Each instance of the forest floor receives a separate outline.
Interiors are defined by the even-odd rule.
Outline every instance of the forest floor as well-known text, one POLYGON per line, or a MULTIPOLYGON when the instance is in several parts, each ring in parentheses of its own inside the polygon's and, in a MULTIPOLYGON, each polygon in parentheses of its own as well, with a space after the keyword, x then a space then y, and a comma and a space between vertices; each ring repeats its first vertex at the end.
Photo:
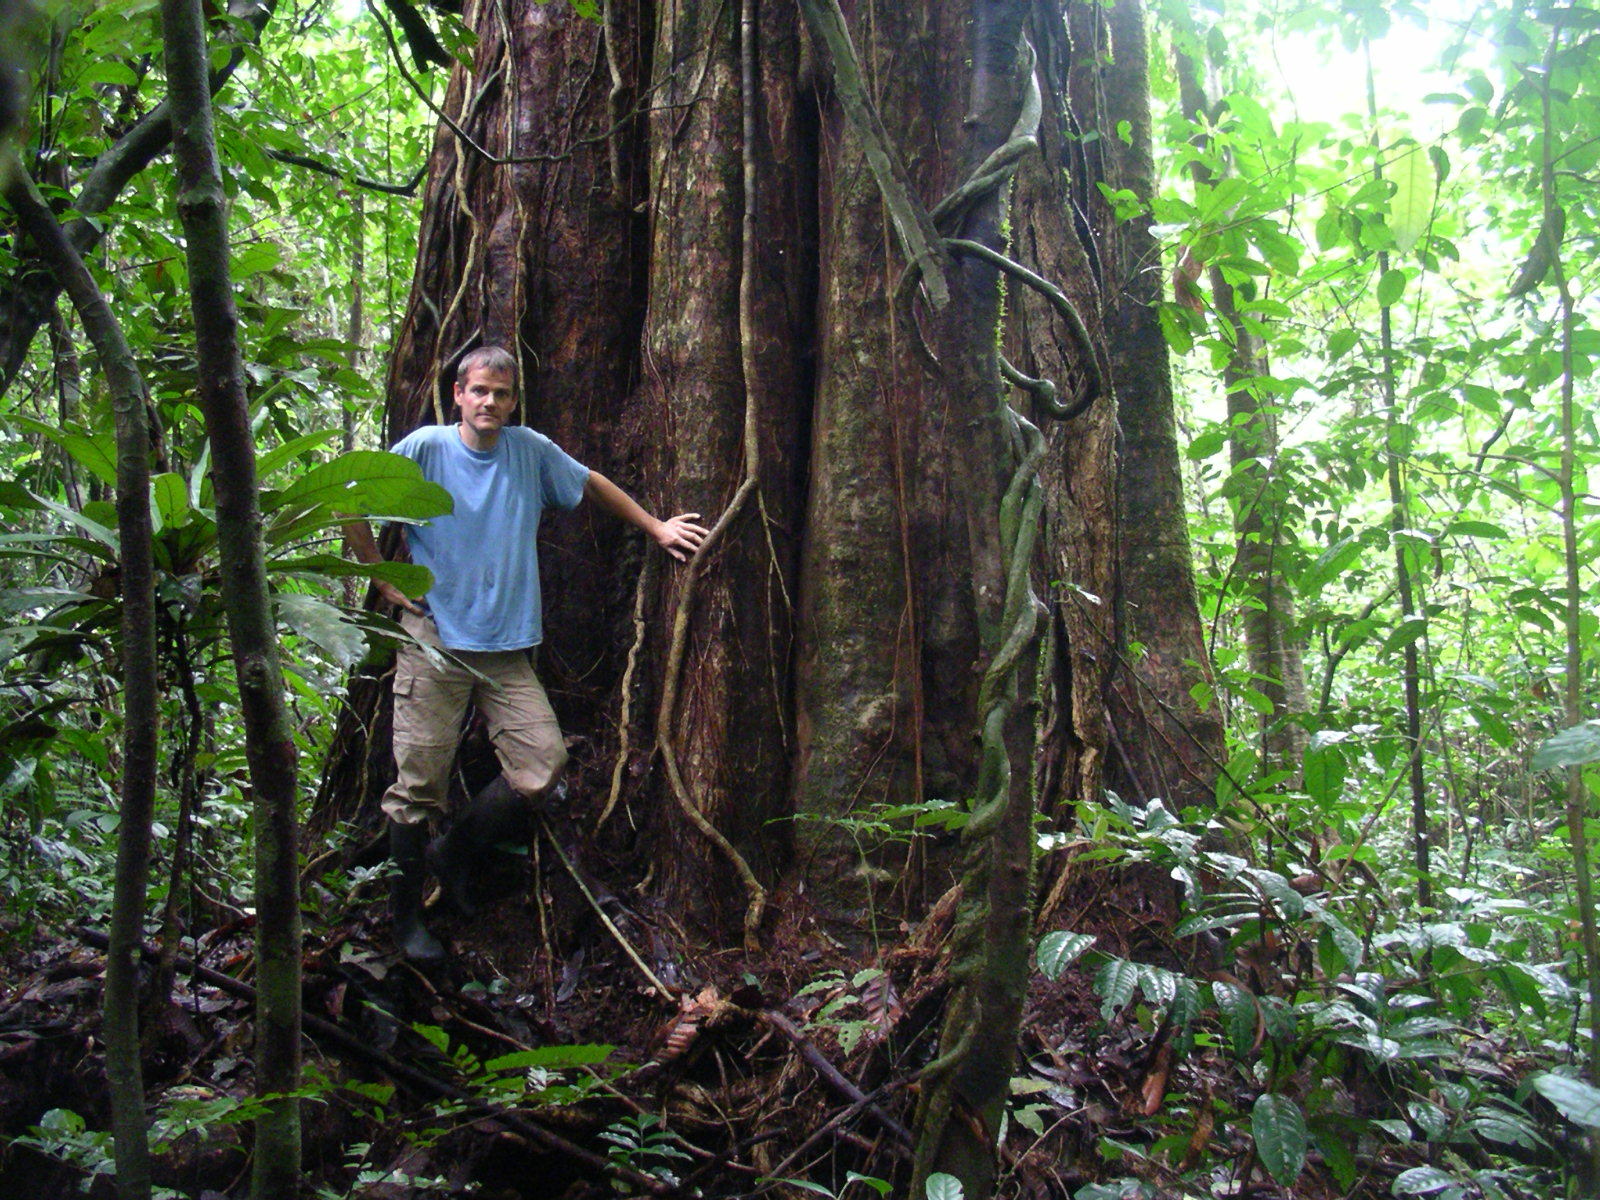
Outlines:
MULTIPOLYGON (((484 912, 475 922, 431 917, 454 954, 426 970, 400 960, 388 946, 381 879, 338 901, 329 920, 307 915, 305 962, 307 1097, 304 1112, 306 1195, 395 1199, 426 1195, 532 1198, 667 1194, 713 1197, 904 1194, 919 1066, 931 1059, 948 982, 943 944, 951 896, 877 956, 849 955, 788 897, 761 953, 683 954, 685 941, 670 921, 632 911, 596 885, 593 919, 573 922, 564 947, 552 949, 553 911, 575 896, 540 884, 538 856, 503 857, 483 878, 484 912)), ((1249 1071, 1220 1051, 1175 1052, 1171 1027, 1121 1015, 1107 1022, 1087 974, 1069 970, 1058 982, 1035 977, 1014 1069, 1016 1103, 1001 1145, 1002 1197, 1067 1198, 1094 1182, 1142 1179, 1152 1195, 1325 1198, 1346 1195, 1314 1157, 1291 1193, 1269 1180, 1228 1114, 1247 1113, 1254 1096, 1249 1071)), ((33 1200, 112 1195, 104 1130, 109 1123, 99 1028, 104 942, 90 930, 17 935, 6 936, 0 1011, 0 1196, 33 1200), (56 1153, 15 1139, 44 1122, 56 1153)), ((186 1198, 242 1197, 248 1183, 252 940, 247 921, 207 929, 177 964, 168 999, 147 1013, 146 1083, 159 1119, 159 1183, 186 1198)), ((1092 876, 1086 868, 1053 893, 1049 924, 1095 934, 1119 953, 1169 960, 1173 912, 1144 881, 1092 876)), ((1369 1172, 1361 1194, 1387 1195, 1397 1162, 1369 1172)))

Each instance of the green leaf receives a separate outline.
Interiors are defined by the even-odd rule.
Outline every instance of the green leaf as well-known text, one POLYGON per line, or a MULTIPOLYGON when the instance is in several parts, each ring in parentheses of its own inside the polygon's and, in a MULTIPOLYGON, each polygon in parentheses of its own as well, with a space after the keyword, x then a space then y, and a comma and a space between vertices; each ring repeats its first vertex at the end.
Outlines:
POLYGON ((314 432, 295 438, 260 455, 257 464, 258 479, 265 479, 288 462, 298 458, 309 450, 332 442, 340 436, 340 430, 331 429, 314 432))
POLYGON ((936 1172, 929 1176, 926 1185, 926 1200, 964 1200, 964 1190, 961 1181, 954 1176, 943 1172, 936 1172))
POLYGON ((1210 189, 1209 197, 1203 194, 1206 189, 1199 189, 1202 193, 1199 199, 1199 224, 1212 224, 1227 216, 1234 205, 1241 201, 1249 190, 1251 182, 1239 176, 1226 176, 1210 189))
POLYGON ((1406 274, 1401 268, 1390 268, 1380 279, 1377 286, 1377 303, 1384 308, 1392 307, 1403 295, 1406 284, 1406 274))
POLYGON ((1331 978, 1362 965, 1364 955, 1361 940, 1347 925, 1317 902, 1308 900, 1307 907, 1315 921, 1323 926, 1318 943, 1318 958, 1331 978))
POLYGON ((1427 630, 1427 622, 1425 618, 1413 615, 1403 620, 1384 641, 1381 653, 1387 654, 1416 642, 1427 630))
POLYGON ((395 562, 361 563, 328 554, 316 554, 284 559, 275 559, 270 564, 273 572, 279 574, 307 574, 330 577, 361 577, 381 580, 392 584, 413 599, 424 595, 433 585, 433 577, 428 569, 417 564, 395 562))
POLYGON ((361 630, 347 621, 337 607, 311 596, 291 593, 285 593, 274 597, 279 621, 320 648, 346 668, 358 661, 365 652, 365 638, 361 630))
POLYGON ((1101 1010, 1102 1018, 1108 1021, 1132 999, 1140 977, 1140 966, 1125 959, 1115 958, 1106 962, 1096 975, 1095 987, 1103 999, 1101 1010))
POLYGON ((1243 1057, 1249 1053, 1254 1044, 1258 1021, 1257 1007, 1253 996, 1243 988, 1226 982, 1214 982, 1211 987, 1218 1008, 1223 1014, 1231 1046, 1236 1056, 1243 1057))
POLYGON ((615 1046, 603 1044, 577 1044, 573 1045, 554 1045, 516 1052, 489 1060, 483 1065, 490 1071, 526 1070, 533 1067, 555 1070, 599 1064, 614 1052, 615 1046))
POLYGON ((1489 973, 1489 977, 1497 983, 1510 1001, 1517 1006, 1526 1008, 1542 1019, 1547 1011, 1545 996, 1539 981, 1518 964, 1506 963, 1489 973))
POLYGON ((1433 164, 1420 146, 1412 142, 1397 160, 1390 164, 1389 175, 1397 188, 1390 204, 1390 228, 1394 234, 1396 251, 1405 255, 1415 246, 1432 218, 1436 189, 1436 178, 1433 164))
POLYGON ((265 273, 277 267, 283 256, 283 249, 276 243, 266 239, 242 244, 236 243, 230 261, 230 277, 235 284, 256 275, 265 273))
POLYGON ((1493 538, 1506 538, 1509 534, 1500 526, 1486 521, 1470 520, 1459 520, 1451 523, 1443 532, 1445 536, 1459 536, 1493 538))
POLYGON ((1342 795, 1348 765, 1342 750, 1335 743, 1307 748, 1303 758, 1303 779, 1306 792, 1317 804, 1325 808, 1332 806, 1342 795))
POLYGON ((1591 719, 1580 724, 1566 728, 1545 741, 1534 754, 1531 765, 1534 770, 1574 767, 1600 761, 1600 720, 1591 719))
POLYGON ((1592 1130, 1600 1130, 1600 1089, 1578 1080, 1548 1072, 1534 1077, 1532 1084, 1568 1121, 1592 1130))
POLYGON ((383 451, 354 451, 313 469, 271 500, 263 497, 263 511, 316 508, 326 506, 339 515, 423 520, 451 512, 454 504, 447 490, 424 479, 419 465, 406 457, 383 451))
POLYGON ((877 1177, 863 1174, 850 1169, 846 1175, 846 1182, 860 1182, 874 1190, 881 1196, 888 1196, 892 1190, 892 1185, 887 1181, 877 1177))
POLYGON ((49 439, 64 450, 79 464, 108 486, 116 487, 117 473, 115 442, 112 434, 89 435, 72 428, 65 429, 27 416, 13 415, 7 419, 19 427, 49 439))
POLYGON ((779 1183, 833 1199, 835 1195, 834 1191, 824 1186, 811 1181, 795 1178, 774 1178, 762 1177, 757 1179, 757 1183, 779 1183))
POLYGON ((97 521, 88 516, 69 507, 43 497, 36 497, 39 503, 62 520, 84 532, 105 551, 115 556, 119 543, 117 532, 112 528, 97 521))
POLYGON ((1425 1195, 1451 1188, 1459 1188, 1460 1184, 1456 1177, 1438 1168, 1426 1166, 1409 1169, 1401 1173, 1395 1180, 1392 1186, 1393 1193, 1398 1196, 1415 1195, 1425 1195))
POLYGON ((1252 1133, 1259 1158, 1270 1174, 1281 1186, 1288 1187, 1298 1178, 1304 1165, 1308 1146, 1308 1137, 1304 1117, 1299 1107, 1293 1100, 1278 1094, 1269 1093, 1259 1096, 1252 1109, 1252 1133))
POLYGON ((152 480, 151 487, 155 508, 160 517, 159 528, 163 529, 184 524, 192 510, 190 505, 186 481, 179 475, 169 472, 157 476, 152 480))
POLYGON ((1298 919, 1305 911, 1304 899, 1281 874, 1263 869, 1251 869, 1245 873, 1255 884, 1262 895, 1273 902, 1281 915, 1290 920, 1298 919))
POLYGON ((1169 971, 1147 964, 1140 964, 1140 988, 1147 1002, 1153 1005, 1168 1006, 1175 1000, 1178 976, 1169 971))
POLYGON ((1440 1139, 1449 1127, 1449 1115, 1437 1105, 1423 1100, 1414 1100, 1407 1105, 1407 1113, 1428 1140, 1433 1141, 1440 1139))
POLYGON ((1325 1164, 1341 1187, 1348 1193, 1352 1191, 1358 1178, 1358 1170, 1355 1158, 1349 1145, 1333 1130, 1319 1126, 1313 1132, 1313 1138, 1325 1164))
POLYGON ((1346 354, 1359 340, 1359 332, 1353 328, 1343 327, 1334 331, 1328 336, 1327 343, 1326 355, 1329 362, 1335 362, 1346 354))
POLYGON ((1096 940, 1095 936, 1064 931, 1054 931, 1041 939, 1036 954, 1036 963, 1041 973, 1051 980, 1058 980, 1067 967, 1087 950, 1096 940))

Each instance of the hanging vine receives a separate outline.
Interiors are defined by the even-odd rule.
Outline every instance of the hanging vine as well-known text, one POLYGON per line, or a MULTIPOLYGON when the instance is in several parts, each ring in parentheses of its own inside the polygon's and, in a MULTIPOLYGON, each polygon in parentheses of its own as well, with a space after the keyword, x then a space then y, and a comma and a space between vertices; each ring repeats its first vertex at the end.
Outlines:
MULTIPOLYGON (((1014 774, 1030 769, 1029 756, 1015 749, 1019 720, 1032 723, 1023 709, 1042 607, 1032 588, 1031 575, 1045 497, 1039 469, 1047 444, 1038 428, 1001 400, 998 407, 1014 464, 998 507, 999 544, 1004 590, 998 619, 979 611, 982 644, 988 652, 978 696, 979 764, 973 808, 961 838, 965 860, 961 909, 950 939, 951 985, 937 1057, 924 1069, 916 1119, 916 1155, 910 1195, 922 1195, 929 1176, 958 1162, 993 1158, 993 1128, 985 1128, 982 1111, 1005 1086, 1003 1065, 978 1061, 973 1050, 986 1025, 984 1008, 1020 1012, 1017 962, 1026 964, 1030 937, 1027 909, 1032 884, 1031 805, 1022 805, 1014 774), (952 1124, 952 1117, 964 1100, 973 1119, 952 1124)), ((982 157, 965 179, 931 210, 923 209, 905 184, 907 176, 861 84, 859 67, 837 0, 801 0, 801 8, 816 43, 829 60, 841 105, 866 149, 867 160, 910 264, 896 294, 897 307, 907 308, 917 288, 935 311, 949 302, 948 276, 958 258, 971 257, 1042 296, 1067 327, 1077 348, 1080 376, 1065 394, 1055 381, 1031 378, 996 354, 995 395, 1001 378, 1024 390, 1047 416, 1064 421, 1086 412, 1105 389, 1095 347, 1080 313, 1062 289, 992 246, 953 233, 980 204, 1003 206, 1013 177, 1027 154, 1037 149, 1042 106, 1034 49, 1021 29, 1022 5, 1008 9, 1010 25, 991 13, 977 37, 997 33, 1022 79, 1020 102, 1008 137, 982 157)), ((980 1178, 962 1178, 974 1195, 988 1192, 980 1178)), ((1014 1041, 1014 1024, 1003 1033, 1014 1041)))

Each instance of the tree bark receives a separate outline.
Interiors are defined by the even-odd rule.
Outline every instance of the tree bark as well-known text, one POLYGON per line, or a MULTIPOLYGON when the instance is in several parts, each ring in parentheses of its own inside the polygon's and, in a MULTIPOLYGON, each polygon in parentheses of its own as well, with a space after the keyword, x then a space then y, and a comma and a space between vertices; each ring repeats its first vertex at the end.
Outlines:
POLYGON ((0 164, 7 200, 60 287, 66 290, 97 353, 111 393, 117 451, 117 501, 123 673, 123 757, 115 875, 103 1002, 107 1080, 112 1113, 117 1193, 124 1200, 144 1200, 150 1195, 151 1181, 139 1027, 139 956, 142 951, 156 789, 159 724, 147 388, 115 314, 13 152, 7 149, 0 164))
MULTIPOLYGON (((1106 254, 1107 295, 1117 300, 1106 329, 1119 420, 1118 531, 1118 662, 1110 698, 1113 728, 1120 731, 1108 768, 1108 785, 1131 800, 1162 798, 1173 808, 1212 804, 1218 768, 1226 759, 1223 725, 1197 607, 1168 349, 1156 308, 1162 297, 1162 259, 1149 214, 1119 222, 1098 190, 1090 208, 1106 254), (1196 701, 1197 684, 1213 698, 1196 701)), ((1098 142, 1107 185, 1130 191, 1147 206, 1156 195, 1149 95, 1149 46, 1142 4, 1135 0, 1116 0, 1106 15, 1107 42, 1086 46, 1105 106, 1098 142)))
MULTIPOLYGON (((1077 227, 1063 198, 1067 173, 1092 190, 1093 178, 1071 158, 1075 123, 1066 98, 1072 61, 1058 3, 847 4, 866 90, 903 157, 899 179, 920 208, 943 198, 1011 127, 1024 72, 1007 57, 974 87, 968 17, 1031 20, 1046 111, 1043 152, 1022 158, 1006 243, 997 205, 959 208, 941 234, 975 234, 1061 287, 1088 327, 1080 336, 1033 287, 1009 281, 1003 330, 996 268, 971 252, 940 251, 951 303, 896 303, 906 260, 868 157, 813 46, 796 37, 796 0, 729 5, 686 0, 653 8, 613 2, 592 25, 558 5, 480 6, 466 13, 479 36, 473 65, 454 76, 443 107, 489 158, 442 129, 432 158, 413 296, 390 376, 389 435, 452 416, 439 399, 445 364, 476 337, 515 343, 523 366, 524 418, 658 509, 732 517, 701 565, 644 574, 633 542, 580 513, 547 526, 543 669, 598 811, 616 801, 649 864, 648 890, 716 938, 736 933, 748 891, 686 807, 707 821, 794 916, 815 917, 846 943, 867 944, 897 912, 918 912, 923 864, 901 846, 862 846, 857 825, 881 803, 969 802, 984 780, 978 703, 1007 598, 999 507, 1017 465, 994 351, 1069 392, 1107 373, 1091 229, 1077 227)), ((1105 691, 1116 639, 1114 412, 1103 403, 1046 432, 1042 531, 1031 561, 1050 615, 1038 682, 1020 678, 999 732, 1017 757, 1011 783, 1031 805, 1028 743, 1042 730, 1040 781, 1060 819, 1097 794, 1107 742, 1105 691)), ((317 824, 370 815, 387 773, 388 746, 353 732, 382 708, 382 683, 372 683, 323 785, 317 824)), ((950 843, 926 862, 926 888, 942 892, 962 868, 950 843)), ((1049 407, 1023 395, 1018 408, 1044 423, 1049 407)))
POLYGON ((284 696, 275 621, 266 574, 256 482, 254 446, 237 337, 238 322, 230 277, 227 214, 211 118, 208 52, 199 0, 163 0, 161 12, 177 171, 177 208, 184 234, 197 348, 199 398, 211 446, 222 591, 239 693, 254 806, 257 937, 259 992, 256 1016, 256 1088, 267 1104, 256 1125, 252 1185, 254 1200, 277 1200, 295 1195, 300 1185, 300 1122, 297 1092, 300 1079, 300 922, 298 898, 296 756, 284 696))

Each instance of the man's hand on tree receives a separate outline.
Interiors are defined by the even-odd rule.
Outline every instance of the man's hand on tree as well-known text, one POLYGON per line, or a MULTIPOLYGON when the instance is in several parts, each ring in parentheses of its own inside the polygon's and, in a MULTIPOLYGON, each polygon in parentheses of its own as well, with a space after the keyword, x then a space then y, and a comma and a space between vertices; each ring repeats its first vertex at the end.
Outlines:
POLYGON ((699 519, 700 513, 687 513, 677 515, 659 523, 653 535, 658 544, 676 559, 684 561, 697 550, 710 531, 695 522, 699 519))

